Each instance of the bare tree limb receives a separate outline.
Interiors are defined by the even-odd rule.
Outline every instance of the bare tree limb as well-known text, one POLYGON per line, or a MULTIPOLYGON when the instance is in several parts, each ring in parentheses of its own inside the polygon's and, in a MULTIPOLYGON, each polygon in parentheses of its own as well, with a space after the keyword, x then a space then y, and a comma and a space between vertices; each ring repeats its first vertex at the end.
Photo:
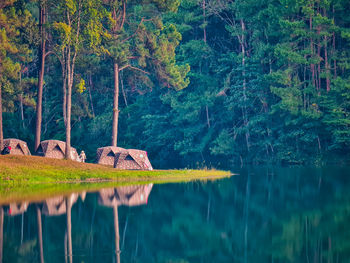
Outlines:
POLYGON ((121 71, 127 68, 128 68, 139 71, 145 74, 148 74, 149 76, 150 73, 139 68, 129 65, 126 65, 124 66, 120 68, 119 67, 119 71, 121 71))

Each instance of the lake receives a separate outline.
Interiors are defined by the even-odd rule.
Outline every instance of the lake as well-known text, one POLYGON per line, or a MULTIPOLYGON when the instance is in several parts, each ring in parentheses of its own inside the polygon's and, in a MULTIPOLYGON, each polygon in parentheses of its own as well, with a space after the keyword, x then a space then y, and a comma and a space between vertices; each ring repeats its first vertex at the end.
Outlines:
POLYGON ((0 245, 2 262, 205 262, 325 262, 329 263, 350 262, 350 167, 298 168, 249 167, 242 169, 231 169, 237 174, 228 179, 167 184, 150 184, 105 188, 92 192, 73 193, 60 196, 43 196, 41 200, 26 200, 4 203, 0 201, 0 245))

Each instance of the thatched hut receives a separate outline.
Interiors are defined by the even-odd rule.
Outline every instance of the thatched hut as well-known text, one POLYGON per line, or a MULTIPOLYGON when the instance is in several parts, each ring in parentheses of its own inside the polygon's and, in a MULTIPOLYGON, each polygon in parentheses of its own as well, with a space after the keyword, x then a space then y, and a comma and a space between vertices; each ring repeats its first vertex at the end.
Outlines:
POLYGON ((117 154, 120 152, 125 150, 124 148, 112 146, 105 146, 107 147, 102 147, 97 149, 97 163, 100 164, 113 166, 115 161, 116 154, 117 154))
MULTIPOLYGON (((38 148, 36 153, 37 155, 50 158, 63 159, 65 158, 66 143, 62 141, 56 140, 46 140, 41 142, 38 148)), ((78 154, 75 148, 71 146, 71 159, 80 162, 80 159, 78 154)))
POLYGON ((121 206, 119 205, 132 206, 136 206, 146 204, 148 200, 148 198, 154 184, 149 184, 147 185, 133 186, 129 186, 113 188, 103 189, 99 191, 99 204, 106 206, 113 207, 114 205, 121 206))
POLYGON ((126 170, 153 170, 152 166, 145 151, 132 149, 128 149, 120 152, 116 155, 114 164, 114 168, 126 170))
POLYGON ((15 155, 31 155, 31 154, 28 148, 27 143, 21 140, 12 138, 7 138, 9 139, 4 139, 4 148, 9 147, 10 145, 11 149, 10 154, 15 155))

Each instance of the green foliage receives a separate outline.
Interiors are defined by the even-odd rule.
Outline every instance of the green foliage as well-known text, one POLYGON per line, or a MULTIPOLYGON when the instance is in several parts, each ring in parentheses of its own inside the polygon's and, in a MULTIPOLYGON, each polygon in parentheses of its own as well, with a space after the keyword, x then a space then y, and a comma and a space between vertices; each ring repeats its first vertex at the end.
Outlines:
POLYGON ((79 93, 82 93, 86 90, 85 81, 84 79, 80 79, 80 81, 77 85, 76 88, 79 93))

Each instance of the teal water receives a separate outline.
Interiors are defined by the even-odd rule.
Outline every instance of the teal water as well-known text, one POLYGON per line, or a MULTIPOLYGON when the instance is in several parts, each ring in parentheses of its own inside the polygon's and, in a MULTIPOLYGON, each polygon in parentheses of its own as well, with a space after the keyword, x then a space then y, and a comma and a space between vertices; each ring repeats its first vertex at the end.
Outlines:
POLYGON ((261 168, 232 169, 238 174, 228 179, 206 182, 197 182, 157 185, 149 185, 104 189, 94 193, 74 193, 70 195, 47 198, 33 203, 24 200, 15 204, 4 204, 1 209, 0 224, 2 231, 2 262, 182 262, 305 262, 309 263, 322 262, 350 262, 350 169, 333 167, 319 168, 261 168))

